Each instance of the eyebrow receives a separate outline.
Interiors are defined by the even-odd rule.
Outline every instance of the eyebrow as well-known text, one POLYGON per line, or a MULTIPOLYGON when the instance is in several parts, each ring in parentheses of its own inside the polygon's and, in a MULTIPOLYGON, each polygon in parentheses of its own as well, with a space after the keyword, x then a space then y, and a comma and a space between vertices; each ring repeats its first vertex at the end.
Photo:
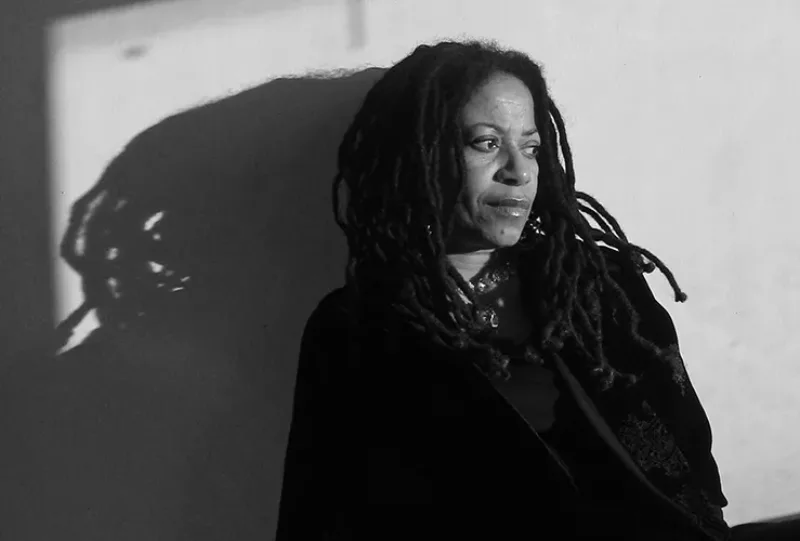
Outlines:
MULTIPOLYGON (((499 132, 505 131, 501 127, 495 124, 486 122, 478 122, 471 125, 470 128, 473 128, 479 126, 483 126, 492 128, 499 132)), ((527 131, 521 134, 526 137, 538 134, 538 130, 535 128, 527 131)))

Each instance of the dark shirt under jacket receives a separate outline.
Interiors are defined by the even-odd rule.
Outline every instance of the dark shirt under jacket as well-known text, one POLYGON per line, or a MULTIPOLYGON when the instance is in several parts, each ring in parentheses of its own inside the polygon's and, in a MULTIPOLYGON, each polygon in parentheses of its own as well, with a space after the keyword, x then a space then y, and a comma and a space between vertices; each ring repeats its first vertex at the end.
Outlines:
POLYGON ((570 539, 725 540, 731 538, 720 509, 726 505, 711 448, 710 424, 686 373, 671 318, 653 296, 644 278, 609 250, 610 269, 641 316, 640 333, 671 353, 669 362, 659 361, 636 346, 609 321, 603 324, 606 355, 620 369, 643 374, 640 384, 630 389, 615 387, 607 392, 597 392, 584 361, 564 350, 561 365, 550 365, 561 391, 553 429, 539 435, 476 368, 457 354, 411 334, 399 337, 383 332, 381 322, 357 332, 348 331, 343 288, 326 295, 308 321, 301 346, 279 516, 277 540, 348 539, 570 539))

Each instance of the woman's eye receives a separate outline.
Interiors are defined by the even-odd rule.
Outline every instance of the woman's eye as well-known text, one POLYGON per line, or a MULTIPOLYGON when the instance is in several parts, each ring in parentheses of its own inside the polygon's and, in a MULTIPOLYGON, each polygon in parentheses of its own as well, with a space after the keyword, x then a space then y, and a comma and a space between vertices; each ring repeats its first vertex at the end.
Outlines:
POLYGON ((492 138, 486 139, 477 139, 472 142, 471 145, 478 150, 485 152, 490 152, 496 149, 498 145, 497 139, 492 138))
POLYGON ((524 148, 523 151, 528 157, 533 158, 537 157, 538 153, 539 153, 540 145, 536 144, 538 145, 532 145, 524 148))

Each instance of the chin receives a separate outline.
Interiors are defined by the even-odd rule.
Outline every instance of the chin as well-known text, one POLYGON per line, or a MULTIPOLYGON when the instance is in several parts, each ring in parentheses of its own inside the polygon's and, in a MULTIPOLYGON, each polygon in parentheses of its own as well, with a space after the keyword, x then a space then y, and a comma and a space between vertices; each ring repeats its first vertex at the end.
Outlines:
POLYGON ((515 246, 520 241, 521 235, 521 231, 517 230, 509 231, 500 232, 491 236, 490 239, 495 248, 507 248, 515 246))

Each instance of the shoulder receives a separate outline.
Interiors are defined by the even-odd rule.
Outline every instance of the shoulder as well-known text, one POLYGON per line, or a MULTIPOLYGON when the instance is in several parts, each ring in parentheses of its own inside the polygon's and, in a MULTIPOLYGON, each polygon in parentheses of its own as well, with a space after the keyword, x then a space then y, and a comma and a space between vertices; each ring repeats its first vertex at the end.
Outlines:
POLYGON ((308 317, 303 330, 300 347, 301 359, 316 357, 317 361, 308 361, 318 365, 321 358, 327 358, 340 357, 346 355, 352 345, 353 329, 350 313, 348 293, 344 286, 333 290, 324 295, 308 317))
POLYGON ((344 328, 350 315, 347 292, 345 287, 339 287, 329 292, 323 296, 311 313, 306 323, 306 331, 314 329, 321 329, 344 328))
POLYGON ((617 250, 605 247, 601 247, 610 276, 620 288, 638 316, 640 334, 661 347, 667 347, 677 342, 677 337, 673 321, 667 309, 659 302, 649 284, 645 274, 634 262, 630 257, 617 250))

